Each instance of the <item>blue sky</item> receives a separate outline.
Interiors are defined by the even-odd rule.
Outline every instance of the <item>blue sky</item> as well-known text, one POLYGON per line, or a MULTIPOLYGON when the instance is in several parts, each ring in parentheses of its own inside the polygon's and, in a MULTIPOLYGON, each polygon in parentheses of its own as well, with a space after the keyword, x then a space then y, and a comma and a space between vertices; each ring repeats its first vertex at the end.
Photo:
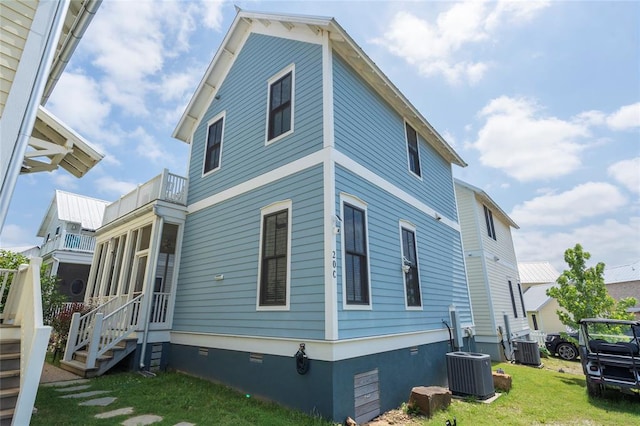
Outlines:
POLYGON ((111 201, 160 173, 163 168, 185 175, 189 146, 170 137, 173 129, 236 14, 234 4, 246 10, 334 17, 470 166, 464 168, 454 167, 454 175, 486 191, 521 227, 513 232, 518 261, 549 261, 560 270, 564 269, 563 251, 580 242, 593 258, 614 267, 640 260, 640 2, 347 2, 281 2, 269 1, 205 2, 195 1, 104 1, 56 87, 46 107, 106 155, 103 161, 80 180, 63 171, 20 176, 0 241, 2 248, 41 244, 36 234, 56 188, 111 201))

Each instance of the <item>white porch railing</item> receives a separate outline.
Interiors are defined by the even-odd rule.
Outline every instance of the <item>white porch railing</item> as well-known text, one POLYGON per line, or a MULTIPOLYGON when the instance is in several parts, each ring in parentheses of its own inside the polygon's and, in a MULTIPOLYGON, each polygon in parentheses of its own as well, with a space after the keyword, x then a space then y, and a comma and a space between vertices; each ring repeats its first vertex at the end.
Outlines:
POLYGON ((531 330, 530 335, 531 340, 537 341, 538 345, 541 347, 545 347, 545 345, 546 333, 539 331, 532 331, 531 330))
MULTIPOLYGON (((31 418, 39 381, 47 349, 51 328, 43 325, 41 289, 40 284, 40 270, 42 258, 36 257, 31 259, 30 264, 21 265, 15 273, 4 304, 2 312, 3 323, 20 326, 20 389, 17 400, 12 424, 21 425, 29 424, 31 418)), ((3 270, 1 274, 2 282, 6 284, 6 278, 12 271, 3 270)), ((2 285, 2 294, 7 286, 2 285)))
POLYGON ((167 310, 171 293, 160 292, 156 292, 153 296, 153 304, 150 319, 150 323, 162 323, 166 322, 167 314, 167 310))
POLYGON ((74 313, 69 332, 69 336, 64 357, 64 361, 71 361, 74 352, 88 345, 86 364, 86 368, 94 368, 98 357, 102 355, 136 330, 139 318, 142 295, 140 295, 120 306, 115 303, 121 299, 119 297, 82 316, 78 313, 74 313))
POLYGON ((8 291, 10 283, 10 278, 13 274, 17 272, 17 270, 7 269, 0 269, 0 319, 3 319, 3 316, 6 292, 8 291))
POLYGON ((94 253, 96 241, 95 236, 71 233, 67 233, 63 231, 62 234, 56 236, 52 239, 46 242, 42 247, 40 251, 41 257, 56 250, 62 250, 87 253, 94 253))
POLYGON ((123 196, 118 200, 106 207, 103 218, 103 226, 114 220, 127 214, 146 204, 155 200, 161 200, 182 205, 186 205, 187 199, 187 179, 183 177, 171 173, 165 168, 162 173, 143 184, 138 186, 135 190, 123 196))

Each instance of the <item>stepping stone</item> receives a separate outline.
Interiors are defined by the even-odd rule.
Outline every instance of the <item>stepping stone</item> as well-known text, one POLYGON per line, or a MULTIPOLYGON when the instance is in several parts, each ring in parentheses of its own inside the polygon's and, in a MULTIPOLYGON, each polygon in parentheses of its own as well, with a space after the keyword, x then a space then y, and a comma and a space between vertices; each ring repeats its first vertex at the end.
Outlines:
POLYGON ((123 415, 128 415, 133 413, 134 411, 133 407, 124 407, 126 408, 122 408, 115 410, 103 413, 98 414, 94 416, 95 418, 102 419, 110 418, 123 415))
POLYGON ((181 422, 175 425, 173 426, 195 426, 195 424, 187 422, 181 422))
POLYGON ((82 384, 87 383, 91 380, 87 379, 76 379, 74 380, 64 381, 58 382, 54 382, 43 384, 40 386, 47 387, 64 387, 78 384, 82 384))
POLYGON ((112 391, 101 390, 103 391, 93 391, 75 394, 71 394, 60 396, 60 398, 86 398, 111 392, 112 391))
POLYGON ((130 418, 121 423, 121 425, 126 426, 142 426, 151 424, 159 422, 164 419, 160 416, 154 415, 150 415, 146 414, 148 415, 143 415, 130 418))
POLYGON ((84 406, 106 406, 114 402, 117 398, 118 397, 102 397, 104 398, 99 398, 86 401, 80 403, 77 405, 84 406))
POLYGON ((78 385, 80 386, 64 387, 56 388, 55 391, 60 392, 66 392, 77 391, 87 389, 91 387, 91 385, 78 385))

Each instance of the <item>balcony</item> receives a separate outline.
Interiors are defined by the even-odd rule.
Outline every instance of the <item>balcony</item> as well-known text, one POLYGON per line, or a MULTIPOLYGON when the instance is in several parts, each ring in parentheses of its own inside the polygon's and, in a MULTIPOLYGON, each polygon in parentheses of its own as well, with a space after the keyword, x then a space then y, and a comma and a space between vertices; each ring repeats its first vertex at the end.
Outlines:
POLYGON ((187 198, 187 178, 171 173, 165 168, 162 173, 143 184, 138 186, 137 188, 106 207, 103 218, 103 226, 139 208, 140 207, 156 200, 160 200, 180 205, 186 206, 187 198))
POLYGON ((85 253, 93 253, 95 248, 96 240, 94 236, 81 234, 69 233, 63 231, 61 234, 57 235, 52 239, 48 241, 41 247, 40 256, 43 256, 54 251, 59 250, 78 252, 85 253))

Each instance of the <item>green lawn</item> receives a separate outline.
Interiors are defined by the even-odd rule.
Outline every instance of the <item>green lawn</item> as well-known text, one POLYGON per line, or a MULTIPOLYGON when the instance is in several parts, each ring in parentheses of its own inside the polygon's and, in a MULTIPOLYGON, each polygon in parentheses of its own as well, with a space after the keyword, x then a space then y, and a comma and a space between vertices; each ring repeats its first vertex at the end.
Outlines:
MULTIPOLYGON (((147 378, 135 373, 117 373, 91 379, 91 390, 113 390, 109 395, 118 397, 117 401, 107 407, 78 407, 78 400, 58 398, 62 394, 49 387, 40 387, 36 401, 37 413, 32 418, 32 425, 117 425, 127 417, 103 420, 93 419, 94 414, 128 406, 134 407, 136 414, 156 414, 164 417, 164 421, 157 425, 173 425, 180 422, 189 422, 201 425, 331 425, 323 420, 285 409, 277 405, 265 403, 217 384, 177 373, 162 373, 155 377, 147 378)), ((567 363, 552 359, 544 359, 546 369, 541 369, 504 363, 494 365, 494 370, 499 367, 513 377, 513 389, 490 404, 455 399, 447 411, 440 412, 431 419, 415 418, 413 424, 443 426, 446 420, 456 417, 459 425, 532 425, 536 424, 589 425, 623 425, 640 424, 640 400, 625 398, 618 392, 610 393, 606 399, 589 399, 586 393, 584 376, 573 373, 581 371, 579 363, 567 363), (566 373, 557 372, 562 367, 566 373)))

